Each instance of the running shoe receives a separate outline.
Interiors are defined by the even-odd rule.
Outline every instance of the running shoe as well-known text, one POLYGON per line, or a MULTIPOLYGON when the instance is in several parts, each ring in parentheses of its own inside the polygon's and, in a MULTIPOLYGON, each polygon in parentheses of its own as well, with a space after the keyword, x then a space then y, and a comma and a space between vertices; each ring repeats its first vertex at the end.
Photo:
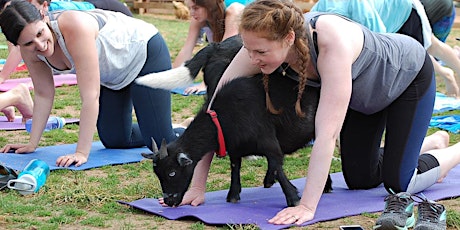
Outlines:
POLYGON ((418 218, 416 222, 414 230, 446 230, 446 217, 447 217, 445 208, 442 204, 436 203, 427 199, 422 198, 422 202, 418 206, 418 218))
POLYGON ((412 198, 411 194, 404 192, 388 195, 385 199, 385 208, 381 216, 377 220, 375 226, 372 228, 375 230, 406 230, 409 228, 414 226, 415 222, 414 211, 414 201, 412 198))

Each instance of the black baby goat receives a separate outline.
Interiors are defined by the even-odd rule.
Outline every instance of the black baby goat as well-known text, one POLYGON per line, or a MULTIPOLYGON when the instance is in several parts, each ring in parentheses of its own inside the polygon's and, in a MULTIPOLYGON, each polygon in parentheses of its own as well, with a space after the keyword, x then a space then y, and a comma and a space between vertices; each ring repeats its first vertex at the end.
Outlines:
MULTIPOLYGON (((319 98, 319 90, 318 86, 307 85, 301 101, 304 117, 297 116, 294 108, 297 97, 298 82, 289 77, 295 78, 295 73, 291 71, 291 77, 283 76, 280 71, 276 71, 268 77, 268 92, 273 105, 281 113, 275 114, 268 111, 266 105, 266 91, 263 84, 264 78, 261 74, 250 77, 239 78, 230 82, 219 91, 212 105, 211 109, 216 112, 223 134, 228 155, 231 162, 231 184, 227 197, 227 202, 239 202, 241 189, 240 178, 241 157, 251 155, 261 155, 267 157, 268 167, 264 181, 264 187, 271 187, 278 180, 285 195, 288 206, 296 206, 299 202, 300 198, 296 187, 290 183, 283 170, 283 164, 284 154, 292 153, 308 144, 314 137, 314 120, 319 98)), ((167 144, 163 141, 159 150, 153 142, 154 154, 143 154, 144 157, 153 159, 154 164, 153 168, 161 183, 165 203, 170 206, 176 206, 180 204, 186 191, 190 184, 196 164, 205 154, 219 149, 218 130, 207 110, 209 101, 222 74, 242 45, 240 37, 236 36, 219 43, 213 43, 204 48, 183 66, 164 72, 152 74, 139 78, 136 82, 150 87, 170 89, 191 83, 203 67, 204 81, 208 87, 207 94, 207 101, 186 130, 176 141, 167 144)), ((332 189, 332 182, 329 176, 325 189, 326 193, 332 189)))

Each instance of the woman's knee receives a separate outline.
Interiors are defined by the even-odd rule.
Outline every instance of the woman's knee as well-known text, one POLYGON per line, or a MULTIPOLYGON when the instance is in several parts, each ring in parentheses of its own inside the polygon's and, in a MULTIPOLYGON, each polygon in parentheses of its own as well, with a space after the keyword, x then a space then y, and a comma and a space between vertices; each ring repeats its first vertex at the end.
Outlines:
POLYGON ((123 138, 115 134, 110 135, 106 133, 100 132, 99 133, 99 137, 101 142, 105 148, 127 148, 128 146, 128 142, 127 144, 126 138, 123 138))
POLYGON ((381 182, 382 181, 376 178, 375 178, 368 173, 357 173, 350 175, 344 172, 344 178, 347 185, 349 189, 353 190, 364 189, 369 189, 377 187, 381 182))

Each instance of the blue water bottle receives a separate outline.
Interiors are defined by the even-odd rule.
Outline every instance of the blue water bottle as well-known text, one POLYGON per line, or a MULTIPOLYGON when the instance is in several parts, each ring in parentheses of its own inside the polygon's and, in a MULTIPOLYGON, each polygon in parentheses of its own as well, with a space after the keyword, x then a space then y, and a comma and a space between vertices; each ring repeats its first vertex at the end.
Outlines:
POLYGON ((21 173, 19 174, 17 179, 10 180, 7 184, 8 188, 16 190, 23 195, 27 195, 38 192, 41 187, 45 184, 46 180, 49 175, 50 171, 49 166, 44 161, 37 159, 32 159, 27 165, 21 173))
MULTIPOLYGON (((65 119, 60 117, 56 117, 52 116, 53 117, 49 117, 49 118, 46 125, 44 130, 45 132, 48 131, 55 129, 62 129, 65 124, 65 119)), ((26 121, 25 126, 27 132, 30 133, 32 128, 32 119, 30 119, 26 121)))

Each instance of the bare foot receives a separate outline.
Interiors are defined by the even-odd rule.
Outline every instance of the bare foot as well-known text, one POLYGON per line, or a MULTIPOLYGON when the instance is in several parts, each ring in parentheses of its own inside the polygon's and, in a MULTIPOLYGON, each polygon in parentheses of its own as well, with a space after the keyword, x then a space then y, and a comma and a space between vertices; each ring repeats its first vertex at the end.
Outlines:
POLYGON ((440 173, 439 177, 437 181, 438 182, 442 182, 443 180, 448 174, 450 170, 460 164, 460 142, 457 143, 446 148, 436 150, 432 151, 429 151, 429 155, 430 154, 436 158, 439 163, 440 173))
POLYGON ((420 151, 421 154, 425 153, 431 150, 438 149, 443 149, 448 147, 449 145, 449 134, 445 131, 441 130, 434 133, 433 134, 426 137, 422 145, 422 147, 420 151))
MULTIPOLYGON (((449 145, 449 138, 450 140, 449 134, 445 131, 438 131, 425 138, 424 144, 425 146, 425 142, 429 142, 427 147, 431 147, 430 148, 423 152, 421 152, 422 154, 426 152, 427 151, 435 149, 443 149, 448 147, 449 145)), ((447 175, 445 175, 438 178, 437 183, 441 183, 446 176, 447 175)), ((422 145, 422 151, 423 149, 424 145, 423 147, 422 145)))
POLYGON ((15 110, 13 106, 9 106, 1 110, 2 114, 3 112, 9 122, 13 122, 15 119, 15 110))
POLYGON ((33 112, 33 101, 29 91, 29 88, 24 84, 19 84, 19 85, 10 90, 14 95, 18 96, 18 97, 15 104, 14 104, 19 111, 22 115, 23 119, 23 122, 28 119, 32 118, 33 112))
POLYGON ((436 182, 437 183, 441 183, 446 176, 442 176, 444 177, 440 177, 436 182))

